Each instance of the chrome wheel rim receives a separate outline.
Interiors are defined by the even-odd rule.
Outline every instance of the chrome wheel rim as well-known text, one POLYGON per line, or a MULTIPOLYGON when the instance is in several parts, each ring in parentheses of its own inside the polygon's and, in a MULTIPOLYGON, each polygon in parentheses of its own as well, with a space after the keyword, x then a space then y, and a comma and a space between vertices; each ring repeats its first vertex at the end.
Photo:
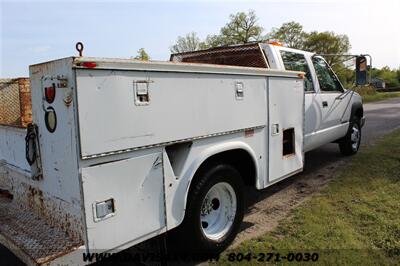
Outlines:
POLYGON ((236 215, 237 207, 237 201, 235 192, 231 185, 225 182, 220 182, 211 187, 203 201, 201 209, 200 219, 202 231, 206 237, 212 240, 218 240, 224 237, 228 233, 232 226, 236 215))
POLYGON ((357 150, 359 145, 360 139, 360 132, 359 128, 357 124, 354 124, 352 128, 351 137, 351 142, 352 148, 355 152, 357 150))

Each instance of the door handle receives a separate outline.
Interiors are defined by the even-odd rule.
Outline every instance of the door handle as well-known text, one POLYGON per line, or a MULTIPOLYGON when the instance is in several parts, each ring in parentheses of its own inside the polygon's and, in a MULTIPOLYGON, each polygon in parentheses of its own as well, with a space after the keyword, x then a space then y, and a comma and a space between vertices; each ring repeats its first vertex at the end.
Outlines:
POLYGON ((322 101, 322 107, 328 107, 328 102, 326 101, 322 101))

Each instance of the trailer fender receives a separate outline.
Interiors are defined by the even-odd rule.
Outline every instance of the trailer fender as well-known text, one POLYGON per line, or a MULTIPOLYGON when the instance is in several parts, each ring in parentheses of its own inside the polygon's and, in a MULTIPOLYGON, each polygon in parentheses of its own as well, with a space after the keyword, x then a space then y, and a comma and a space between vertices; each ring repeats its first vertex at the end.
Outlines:
POLYGON ((188 156, 188 161, 186 162, 188 166, 181 176, 176 188, 175 193, 171 194, 171 197, 168 197, 168 192, 166 197, 167 213, 167 230, 177 227, 180 223, 181 224, 184 218, 188 195, 194 176, 199 169, 206 161, 212 157, 227 151, 240 150, 245 151, 252 159, 254 166, 255 173, 254 177, 256 182, 259 175, 258 161, 255 153, 251 147, 247 143, 240 141, 232 141, 214 145, 208 145, 199 151, 200 147, 196 147, 191 151, 191 155, 188 156), (197 156, 192 156, 194 152, 197 156))

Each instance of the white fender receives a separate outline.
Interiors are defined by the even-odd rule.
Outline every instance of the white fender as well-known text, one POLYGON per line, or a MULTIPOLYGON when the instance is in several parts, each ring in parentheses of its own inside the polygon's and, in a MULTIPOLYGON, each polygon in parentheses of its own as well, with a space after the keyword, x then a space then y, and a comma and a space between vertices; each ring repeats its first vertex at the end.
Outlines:
POLYGON ((240 149, 245 151, 252 157, 255 167, 256 173, 256 179, 259 175, 258 162, 256 155, 251 146, 244 142, 235 140, 237 141, 229 141, 218 144, 214 142, 207 145, 193 145, 192 149, 189 154, 183 173, 176 184, 176 189, 168 194, 172 197, 167 197, 167 230, 171 229, 181 224, 184 218, 189 190, 194 176, 201 165, 210 157, 226 151, 240 149))

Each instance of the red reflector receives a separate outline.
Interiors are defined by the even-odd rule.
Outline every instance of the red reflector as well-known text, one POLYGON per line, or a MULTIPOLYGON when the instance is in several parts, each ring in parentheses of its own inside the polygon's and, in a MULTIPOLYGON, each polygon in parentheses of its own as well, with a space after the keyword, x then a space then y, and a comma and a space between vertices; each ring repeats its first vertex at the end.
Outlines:
POLYGON ((253 137, 254 133, 254 129, 246 129, 245 132, 245 137, 253 137))
POLYGON ((84 62, 81 64, 83 67, 90 68, 94 68, 98 65, 94 62, 84 62))
POLYGON ((52 84, 54 85, 50 87, 46 87, 45 90, 45 98, 48 103, 52 103, 54 101, 56 92, 55 88, 55 84, 52 84))

